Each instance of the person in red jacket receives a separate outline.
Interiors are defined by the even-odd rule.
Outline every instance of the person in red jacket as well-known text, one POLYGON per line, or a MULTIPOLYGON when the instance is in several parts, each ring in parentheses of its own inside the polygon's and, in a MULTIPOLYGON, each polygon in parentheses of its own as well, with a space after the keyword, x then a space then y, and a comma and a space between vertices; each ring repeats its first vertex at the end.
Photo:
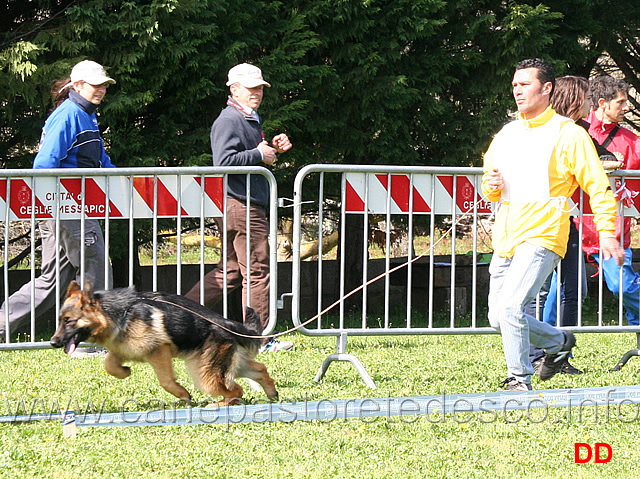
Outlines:
MULTIPOLYGON (((640 138, 636 134, 620 125, 629 109, 628 96, 629 85, 624 81, 608 76, 601 76, 591 81, 592 110, 586 120, 589 124, 588 131, 593 140, 604 147, 622 163, 621 168, 625 170, 640 170, 640 138)), ((616 227, 616 236, 619 241, 622 231, 625 260, 623 267, 622 284, 620 284, 620 273, 615 261, 605 260, 600 264, 598 237, 592 217, 583 217, 583 250, 601 266, 608 289, 616 295, 622 294, 627 320, 630 325, 639 325, 640 275, 632 269, 632 252, 630 248, 630 218, 617 218, 616 227)), ((628 179, 623 183, 617 178, 616 196, 619 200, 630 199, 640 191, 640 180, 628 179)))

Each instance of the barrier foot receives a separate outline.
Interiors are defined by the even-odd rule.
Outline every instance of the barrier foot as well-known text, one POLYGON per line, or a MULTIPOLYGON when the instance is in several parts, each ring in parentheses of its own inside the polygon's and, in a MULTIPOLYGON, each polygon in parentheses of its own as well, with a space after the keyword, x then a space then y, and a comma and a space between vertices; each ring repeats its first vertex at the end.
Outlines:
POLYGON ((621 359, 617 362, 616 366, 609 370, 612 372, 617 371, 624 367, 631 357, 640 356, 640 333, 636 333, 638 348, 629 351, 625 353, 621 359))
POLYGON ((377 389, 375 383, 358 358, 350 354, 332 354, 325 359, 314 380, 316 382, 320 382, 324 376, 331 362, 336 361, 347 361, 352 363, 360 375, 367 386, 372 389, 377 389))
POLYGON ((367 386, 372 389, 377 389, 375 383, 358 358, 350 354, 346 354, 347 334, 345 333, 340 333, 337 344, 337 353, 328 356, 323 362, 314 380, 316 382, 320 382, 324 376, 330 364, 334 361, 349 361, 356 369, 367 386))

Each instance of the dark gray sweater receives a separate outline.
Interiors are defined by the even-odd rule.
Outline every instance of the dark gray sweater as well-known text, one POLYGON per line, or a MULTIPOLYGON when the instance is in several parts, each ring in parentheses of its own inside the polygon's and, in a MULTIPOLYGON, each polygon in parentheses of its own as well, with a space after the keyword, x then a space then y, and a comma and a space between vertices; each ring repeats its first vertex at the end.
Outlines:
MULTIPOLYGON (((220 114, 213 124, 211 130, 211 143, 213 158, 213 165, 226 167, 233 166, 250 166, 261 165, 262 157, 257 147, 264 137, 260 123, 250 115, 244 113, 234 106, 228 105, 220 114)), ((269 202, 269 187, 267 179, 261 175, 250 175, 250 202, 260 206, 267 207, 269 202)), ((247 196, 246 181, 246 175, 239 175, 231 174, 228 180, 228 191, 230 196, 245 202, 247 196)))

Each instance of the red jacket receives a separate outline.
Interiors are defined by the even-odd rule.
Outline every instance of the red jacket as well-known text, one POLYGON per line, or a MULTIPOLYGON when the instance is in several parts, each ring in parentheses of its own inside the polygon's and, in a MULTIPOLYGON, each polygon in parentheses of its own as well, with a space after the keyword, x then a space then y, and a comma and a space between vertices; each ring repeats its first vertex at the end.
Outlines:
MULTIPOLYGON (((623 170, 640 170, 640 137, 624 127, 620 127, 607 148, 612 153, 618 153, 622 155, 624 163, 623 170)), ((583 250, 590 255, 599 252, 599 239, 592 216, 584 216, 583 221, 583 250)), ((592 138, 601 145, 617 123, 604 123, 596 117, 595 113, 592 109, 586 121, 590 124, 588 132, 592 138)), ((630 244, 630 218, 624 218, 624 249, 628 248, 630 244)), ((632 191, 640 191, 640 179, 626 179, 626 187, 632 191)), ((621 224, 621 218, 616 219, 616 238, 620 240, 621 224)), ((616 189, 620 186, 621 182, 619 178, 616 178, 616 189)), ((578 224, 578 218, 575 223, 578 224)))

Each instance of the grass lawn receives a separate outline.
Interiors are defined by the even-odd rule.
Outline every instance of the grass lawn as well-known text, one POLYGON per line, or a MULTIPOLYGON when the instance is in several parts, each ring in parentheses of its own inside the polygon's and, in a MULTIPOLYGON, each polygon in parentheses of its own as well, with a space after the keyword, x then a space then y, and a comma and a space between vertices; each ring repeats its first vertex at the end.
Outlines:
MULTIPOLYGON (((63 438, 61 423, 0 424, 0 477, 33 478, 232 478, 561 478, 639 478, 640 450, 637 445, 638 409, 635 405, 612 408, 608 418, 601 407, 597 418, 593 406, 568 418, 566 409, 548 409, 548 415, 523 416, 522 410, 492 416, 484 413, 460 415, 408 416, 304 422, 187 426, 79 428, 77 439, 63 438), (609 443, 613 450, 613 459, 605 464, 574 464, 574 443, 609 443)), ((332 363, 322 384, 312 381, 323 359, 335 351, 335 339, 291 335, 297 346, 290 352, 259 355, 275 379, 283 401, 412 396, 496 391, 506 374, 500 336, 418 336, 350 338, 348 352, 359 357, 379 388, 370 391, 349 363, 332 363)), ((21 401, 35 412, 48 412, 70 401, 84 407, 90 402, 106 411, 156 409, 159 402, 172 403, 174 398, 160 388, 149 365, 135 364, 131 378, 118 380, 104 373, 103 358, 71 359, 58 350, 0 351, 0 415, 15 415, 21 401)), ((533 383, 539 389, 635 385, 640 359, 634 357, 621 372, 608 372, 624 352, 636 346, 635 334, 580 334, 573 364, 587 371, 583 376, 560 375, 545 383, 533 383)), ((205 403, 206 398, 193 387, 180 360, 175 362, 179 380, 194 394, 194 401, 205 403)), ((262 395, 245 386, 247 401, 261 401, 262 395)))

